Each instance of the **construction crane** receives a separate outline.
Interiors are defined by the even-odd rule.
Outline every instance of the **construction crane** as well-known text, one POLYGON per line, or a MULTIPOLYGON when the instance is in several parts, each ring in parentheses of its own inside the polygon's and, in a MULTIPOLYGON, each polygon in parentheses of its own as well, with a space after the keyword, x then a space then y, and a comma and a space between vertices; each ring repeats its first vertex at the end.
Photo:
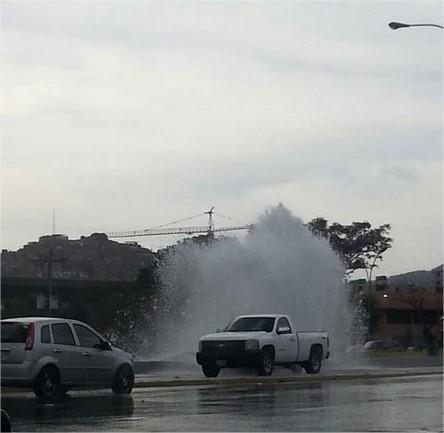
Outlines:
POLYGON ((186 218, 149 229, 127 231, 111 232, 107 233, 109 238, 123 238, 147 236, 182 234, 189 235, 200 233, 205 233, 210 236, 213 236, 215 232, 223 232, 239 230, 250 230, 254 227, 252 224, 231 226, 215 228, 213 219, 213 215, 217 215, 224 218, 234 221, 232 218, 226 217, 215 212, 213 206, 211 209, 201 214, 186 218), (208 225, 204 226, 171 227, 165 227, 170 225, 175 224, 198 217, 204 215, 208 215, 208 225))

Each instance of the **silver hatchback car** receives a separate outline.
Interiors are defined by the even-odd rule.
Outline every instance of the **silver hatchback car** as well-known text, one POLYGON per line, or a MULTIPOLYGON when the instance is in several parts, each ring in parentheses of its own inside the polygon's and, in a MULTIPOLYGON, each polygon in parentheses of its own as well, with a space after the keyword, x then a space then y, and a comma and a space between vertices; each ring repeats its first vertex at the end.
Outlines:
POLYGON ((70 388, 85 387, 110 387, 117 394, 127 394, 131 392, 134 384, 134 369, 131 355, 113 346, 87 324, 72 319, 36 317, 1 319, 1 385, 6 386, 31 387, 39 399, 50 402, 55 400, 70 388))

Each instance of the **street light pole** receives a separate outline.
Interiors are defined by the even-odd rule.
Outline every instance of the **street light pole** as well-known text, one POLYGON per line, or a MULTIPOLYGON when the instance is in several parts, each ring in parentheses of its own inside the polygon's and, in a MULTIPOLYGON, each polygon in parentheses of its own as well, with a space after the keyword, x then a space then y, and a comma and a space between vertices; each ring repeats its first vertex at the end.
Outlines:
POLYGON ((444 26, 443 26, 436 24, 409 24, 397 22, 390 22, 388 25, 391 29, 396 30, 400 28, 417 27, 421 26, 422 27, 426 26, 427 27, 434 27, 442 29, 444 29, 444 26))

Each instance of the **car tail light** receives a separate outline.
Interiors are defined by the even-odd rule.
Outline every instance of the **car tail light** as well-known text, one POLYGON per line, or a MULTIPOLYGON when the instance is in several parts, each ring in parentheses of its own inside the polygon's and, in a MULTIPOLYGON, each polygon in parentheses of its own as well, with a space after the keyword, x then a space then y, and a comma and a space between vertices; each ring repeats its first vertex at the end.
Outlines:
POLYGON ((35 323, 31 323, 28 325, 25 343, 25 350, 32 350, 34 342, 35 331, 34 324, 35 323))

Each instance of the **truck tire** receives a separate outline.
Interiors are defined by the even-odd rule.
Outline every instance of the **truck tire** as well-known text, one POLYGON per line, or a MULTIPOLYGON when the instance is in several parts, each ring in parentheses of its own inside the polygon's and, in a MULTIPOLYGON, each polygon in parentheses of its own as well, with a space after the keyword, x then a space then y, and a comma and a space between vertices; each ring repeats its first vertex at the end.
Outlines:
POLYGON ((304 363, 304 368, 307 374, 317 374, 319 373, 321 369, 322 359, 322 351, 323 350, 318 347, 313 347, 310 352, 310 355, 308 361, 304 363))
POLYGON ((33 384, 33 390, 38 399, 44 402, 50 403, 55 401, 62 395, 62 391, 60 383, 60 377, 58 369, 53 365, 47 365, 41 369, 33 384))
POLYGON ((258 364, 256 368, 256 372, 258 376, 268 376, 272 374, 274 365, 274 358, 272 350, 268 349, 265 349, 262 353, 258 362, 258 364))
POLYGON ((204 363, 206 364, 202 364, 202 368, 203 374, 207 377, 217 377, 220 371, 220 367, 215 364, 214 364, 204 363))

